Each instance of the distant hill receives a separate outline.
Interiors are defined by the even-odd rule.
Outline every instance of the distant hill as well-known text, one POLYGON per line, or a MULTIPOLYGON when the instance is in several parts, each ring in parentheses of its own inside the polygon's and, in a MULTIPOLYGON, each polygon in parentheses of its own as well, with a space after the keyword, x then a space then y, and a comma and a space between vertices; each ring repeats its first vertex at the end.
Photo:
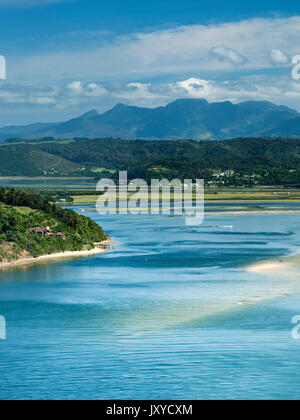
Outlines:
POLYGON ((80 170, 80 165, 58 156, 39 149, 29 144, 17 144, 8 146, 4 145, 0 147, 0 176, 7 175, 16 176, 20 174, 23 176, 46 175, 47 173, 56 174, 63 176, 80 170))
POLYGON ((295 178, 295 170, 300 171, 300 139, 244 138, 222 141, 195 141, 185 140, 179 141, 115 140, 107 137, 106 139, 84 140, 69 142, 51 142, 27 144, 4 144, 0 146, 0 176, 83 176, 106 177, 111 175, 120 170, 127 170, 130 177, 147 179, 163 177, 174 178, 191 178, 202 177, 208 179, 212 171, 234 170, 242 174, 250 174, 258 171, 268 172, 276 169, 285 171, 295 178))
POLYGON ((72 138, 77 137, 90 138, 109 137, 127 139, 169 139, 220 140, 237 137, 300 137, 300 114, 296 111, 284 106, 278 106, 269 102, 252 101, 235 104, 228 101, 219 103, 209 103, 203 99, 180 99, 165 106, 153 109, 135 107, 118 104, 112 109, 100 115, 94 110, 74 119, 60 123, 40 123, 23 126, 12 126, 0 128, 0 139, 2 140, 13 137, 38 138, 51 136, 55 138, 72 138))

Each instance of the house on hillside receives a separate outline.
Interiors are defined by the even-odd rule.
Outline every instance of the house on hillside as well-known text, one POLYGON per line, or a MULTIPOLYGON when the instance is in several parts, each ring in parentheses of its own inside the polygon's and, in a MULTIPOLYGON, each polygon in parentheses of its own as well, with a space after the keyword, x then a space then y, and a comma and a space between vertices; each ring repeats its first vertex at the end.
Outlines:
POLYGON ((66 235, 62 232, 58 232, 58 234, 57 232, 55 236, 61 238, 62 239, 66 239, 66 235))
POLYGON ((28 232, 31 233, 36 233, 43 237, 48 237, 53 236, 53 232, 52 229, 48 226, 44 228, 42 227, 33 227, 28 229, 28 232))
POLYGON ((50 227, 44 227, 46 228, 40 227, 31 227, 33 228, 29 228, 28 231, 30 233, 36 233, 43 237, 46 237, 55 236, 62 239, 66 239, 66 235, 62 232, 57 232, 55 235, 50 227))

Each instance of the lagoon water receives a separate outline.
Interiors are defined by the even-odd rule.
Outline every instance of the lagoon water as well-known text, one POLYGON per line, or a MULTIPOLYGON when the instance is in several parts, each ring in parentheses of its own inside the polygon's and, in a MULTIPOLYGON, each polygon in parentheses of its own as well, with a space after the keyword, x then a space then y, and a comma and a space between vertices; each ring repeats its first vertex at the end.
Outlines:
POLYGON ((246 399, 298 399, 300 395, 300 342, 292 339, 292 318, 300 313, 300 273, 260 273, 246 272, 245 267, 258 261, 300 252, 300 214, 278 215, 209 215, 202 226, 186 227, 183 218, 162 216, 99 216, 92 207, 84 213, 98 221, 118 243, 114 252, 94 257, 63 261, 0 273, 0 312, 7 320, 7 341, 0 341, 0 399, 246 399))

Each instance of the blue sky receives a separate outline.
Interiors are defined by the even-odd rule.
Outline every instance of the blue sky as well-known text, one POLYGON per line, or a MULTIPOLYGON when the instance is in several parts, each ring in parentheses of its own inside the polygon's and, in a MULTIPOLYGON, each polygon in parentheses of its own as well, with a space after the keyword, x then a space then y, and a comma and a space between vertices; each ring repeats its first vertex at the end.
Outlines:
POLYGON ((164 29, 187 25, 219 23, 259 17, 293 16, 300 14, 300 6, 298 2, 267 1, 235 2, 220 0, 211 1, 195 0, 178 1, 164 0, 154 0, 146 2, 138 0, 115 0, 108 2, 92 0, 0 0, 1 23, 0 28, 0 42, 5 54, 15 54, 19 52, 36 51, 46 48, 55 48, 56 40, 61 48, 64 34, 78 33, 83 32, 112 32, 116 34, 126 34, 164 29))
POLYGON ((160 106, 180 97, 203 97, 211 101, 271 100, 300 110, 300 83, 291 78, 292 56, 300 54, 300 6, 298 2, 266 1, 236 2, 189 0, 182 1, 154 0, 147 2, 135 0, 121 0, 106 2, 91 0, 0 0, 0 53, 7 59, 7 80, 0 80, 0 125, 15 124, 37 121, 56 121, 68 118, 94 108, 102 112, 119 102, 148 107, 160 106))

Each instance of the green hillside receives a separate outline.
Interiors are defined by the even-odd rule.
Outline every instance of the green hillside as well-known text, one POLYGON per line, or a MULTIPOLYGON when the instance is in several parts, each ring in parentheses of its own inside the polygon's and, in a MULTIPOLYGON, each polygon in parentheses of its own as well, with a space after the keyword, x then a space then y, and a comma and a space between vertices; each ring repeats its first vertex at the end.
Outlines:
POLYGON ((49 173, 60 175, 72 174, 80 169, 80 165, 74 162, 72 162, 60 156, 54 155, 29 144, 16 144, 18 145, 2 146, 0 149, 0 176, 16 176, 20 175, 27 176, 37 176, 49 173))
POLYGON ((214 171, 234 171, 239 174, 239 178, 256 174, 262 177, 262 183, 266 185, 282 183, 300 183, 300 140, 296 139, 244 138, 222 141, 194 141, 190 140, 174 141, 130 141, 108 139, 82 140, 67 142, 45 142, 30 144, 5 144, 0 147, 0 176, 97 176, 101 169, 101 177, 117 177, 118 170, 127 170, 130 178, 142 178, 148 180, 161 177, 174 178, 193 178, 200 177, 210 180, 214 171))
POLYGON ((68 251, 79 251, 93 249, 95 242, 101 242, 107 238, 101 227, 87 217, 79 215, 75 212, 68 210, 59 208, 41 199, 39 195, 13 190, 6 190, 0 187, 0 262, 7 262, 21 258, 35 257, 68 251), (32 227, 48 233, 42 234, 33 231, 31 233, 32 227))

